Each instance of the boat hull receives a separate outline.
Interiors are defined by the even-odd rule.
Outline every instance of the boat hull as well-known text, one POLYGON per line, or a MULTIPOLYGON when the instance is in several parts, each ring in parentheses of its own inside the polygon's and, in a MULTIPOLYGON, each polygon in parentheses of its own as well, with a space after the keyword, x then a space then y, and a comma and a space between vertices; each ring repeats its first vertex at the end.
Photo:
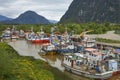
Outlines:
POLYGON ((31 40, 32 43, 49 43, 49 40, 31 40))
POLYGON ((71 67, 63 63, 63 65, 67 71, 71 72, 78 75, 90 78, 94 79, 98 79, 103 80, 104 79, 108 79, 113 76, 115 75, 112 73, 116 73, 116 76, 118 71, 113 71, 115 72, 111 71, 99 74, 92 74, 88 72, 82 71, 71 67))
POLYGON ((11 36, 3 36, 2 39, 11 39, 11 36))
POLYGON ((19 38, 25 38, 25 35, 19 35, 19 38))

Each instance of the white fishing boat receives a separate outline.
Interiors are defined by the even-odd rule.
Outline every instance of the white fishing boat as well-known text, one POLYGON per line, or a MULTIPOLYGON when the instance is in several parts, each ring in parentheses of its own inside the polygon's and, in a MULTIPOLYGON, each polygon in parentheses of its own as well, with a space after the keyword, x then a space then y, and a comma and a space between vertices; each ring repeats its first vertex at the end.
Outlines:
POLYGON ((7 28, 4 32, 3 30, 2 39, 11 39, 11 33, 10 28, 7 28))
POLYGON ((19 33, 19 38, 25 38, 25 32, 22 30, 20 30, 19 33))
POLYGON ((51 44, 48 44, 48 45, 42 47, 42 49, 45 53, 46 52, 47 55, 53 55, 57 53, 55 51, 56 49, 55 45, 51 44))
POLYGON ((103 79, 101 80, 107 79, 115 75, 116 74, 118 74, 119 70, 118 64, 119 65, 120 63, 116 59, 108 57, 111 56, 106 53, 102 53, 102 51, 100 51, 97 49, 90 48, 86 48, 83 52, 79 53, 69 54, 64 55, 63 65, 66 69, 66 70, 71 72, 75 74, 87 77, 95 79, 103 79))

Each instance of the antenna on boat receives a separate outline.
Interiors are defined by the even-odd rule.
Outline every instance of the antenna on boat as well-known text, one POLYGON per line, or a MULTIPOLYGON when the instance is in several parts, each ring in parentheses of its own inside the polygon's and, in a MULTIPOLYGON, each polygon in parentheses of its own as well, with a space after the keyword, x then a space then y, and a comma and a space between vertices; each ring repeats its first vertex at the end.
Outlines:
POLYGON ((13 30, 15 30, 15 26, 13 24, 13 30))
POLYGON ((41 30, 40 34, 44 34, 43 27, 41 25, 41 29, 39 30, 41 30))
POLYGON ((67 31, 67 26, 66 28, 66 33, 67 31))
POLYGON ((55 27, 51 27, 51 34, 53 34, 54 28, 55 27))
POLYGON ((31 30, 33 33, 33 27, 32 25, 31 30))
POLYGON ((68 33, 67 30, 67 26, 65 29, 65 35, 69 34, 68 33))
POLYGON ((40 29, 42 33, 43 29, 41 25, 41 29, 40 29))

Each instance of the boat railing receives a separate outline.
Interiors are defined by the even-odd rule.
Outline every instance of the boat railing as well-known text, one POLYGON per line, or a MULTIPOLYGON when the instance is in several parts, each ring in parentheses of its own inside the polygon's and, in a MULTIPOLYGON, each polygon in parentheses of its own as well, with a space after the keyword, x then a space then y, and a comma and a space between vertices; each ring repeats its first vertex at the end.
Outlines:
POLYGON ((72 68, 74 70, 81 73, 81 75, 83 75, 87 77, 95 78, 99 78, 103 79, 110 78, 108 77, 112 76, 112 72, 114 71, 109 71, 102 73, 92 73, 79 70, 72 68))
POLYGON ((112 72, 104 72, 106 73, 98 74, 85 74, 86 77, 97 78, 106 79, 110 77, 111 75, 112 77, 112 72))
POLYGON ((108 71, 107 72, 99 73, 94 74, 96 75, 104 75, 114 72, 112 71, 108 71))
POLYGON ((102 79, 107 79, 112 76, 113 71, 109 71, 102 73, 92 73, 84 71, 78 69, 72 68, 69 66, 63 63, 64 66, 70 69, 71 69, 72 72, 76 74, 80 75, 91 78, 102 79))

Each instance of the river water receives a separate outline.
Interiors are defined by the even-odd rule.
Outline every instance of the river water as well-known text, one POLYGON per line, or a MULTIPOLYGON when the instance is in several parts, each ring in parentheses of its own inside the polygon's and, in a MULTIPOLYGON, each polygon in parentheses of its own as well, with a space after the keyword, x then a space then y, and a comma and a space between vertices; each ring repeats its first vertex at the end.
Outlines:
MULTIPOLYGON (((8 42, 8 44, 14 48, 18 53, 19 55, 24 56, 31 56, 35 58, 36 59, 40 59, 44 61, 49 63, 50 66, 55 67, 61 71, 69 75, 75 80, 89 80, 89 79, 82 76, 79 76, 66 71, 65 70, 65 69, 62 65, 63 56, 61 55, 55 55, 53 56, 49 55, 45 56, 47 55, 43 56, 39 55, 38 53, 41 47, 41 44, 33 44, 25 40, 14 40, 16 41, 8 42)), ((116 76, 108 80, 120 80, 120 75, 116 76)))

